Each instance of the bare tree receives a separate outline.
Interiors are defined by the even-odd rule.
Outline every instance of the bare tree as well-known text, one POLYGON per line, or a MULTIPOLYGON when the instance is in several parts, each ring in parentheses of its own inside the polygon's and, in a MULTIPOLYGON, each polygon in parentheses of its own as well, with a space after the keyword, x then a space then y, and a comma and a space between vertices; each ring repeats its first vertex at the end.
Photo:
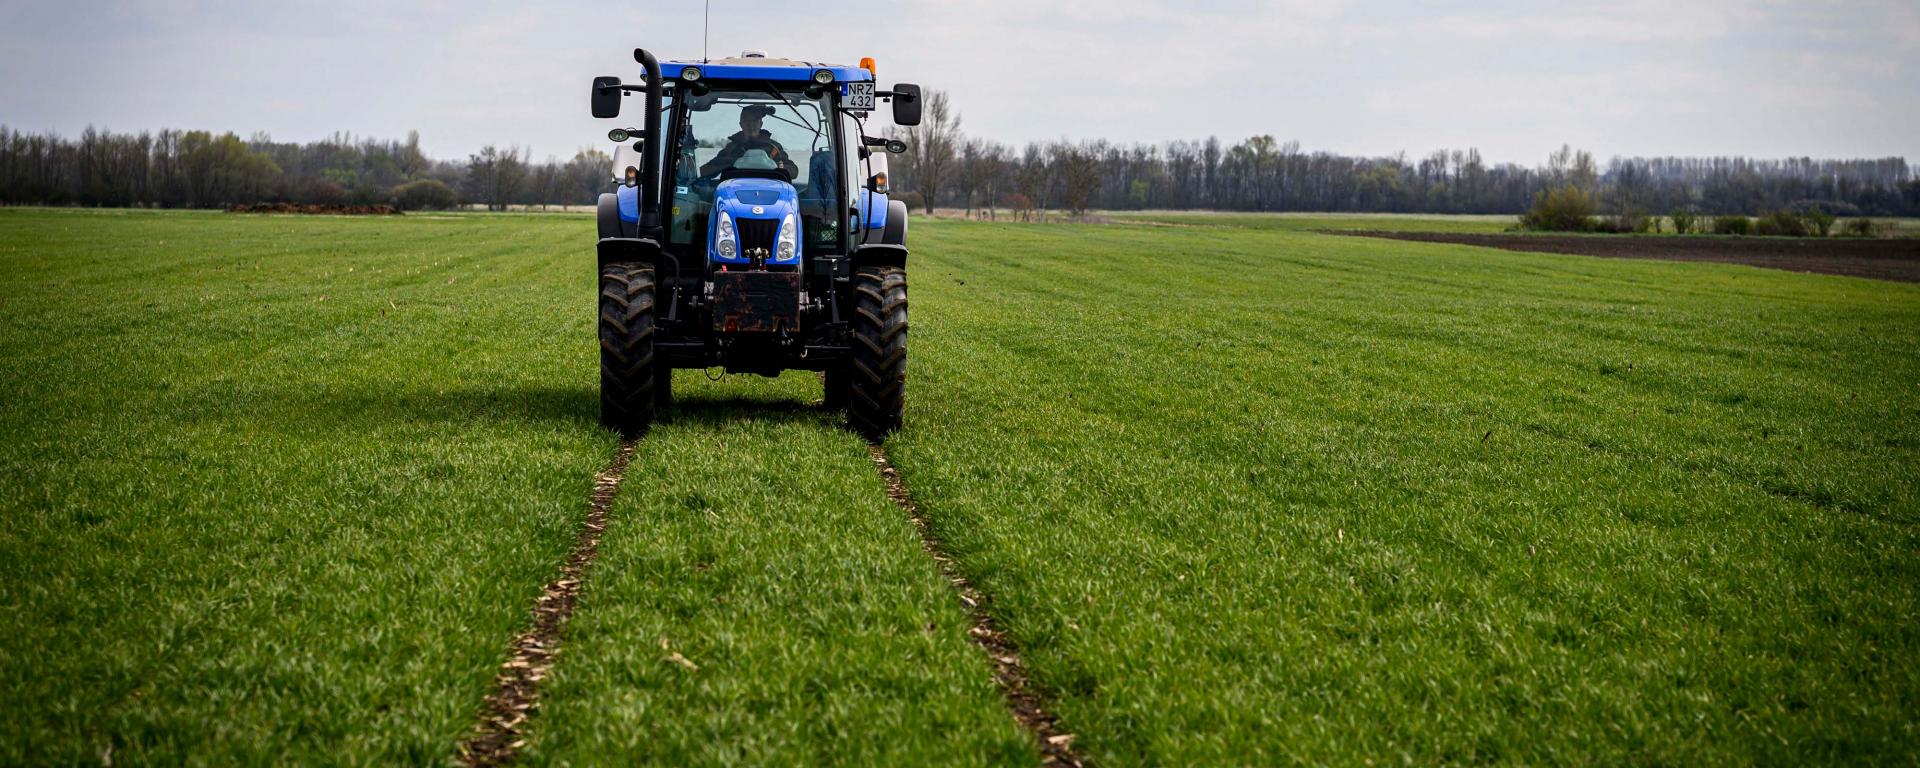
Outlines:
POLYGON ((947 94, 943 91, 933 90, 925 94, 924 115, 922 125, 906 129, 912 183, 923 199, 926 211, 930 214, 934 209, 940 188, 950 177, 957 162, 961 122, 961 115, 952 109, 947 94))
POLYGON ((1615 213, 1624 216, 1634 216, 1645 212, 1644 197, 1647 191, 1649 176, 1645 162, 1634 158, 1621 159, 1617 158, 1609 163, 1608 175, 1611 179, 1613 191, 1612 200, 1615 213))
POLYGON ((544 212, 551 200, 555 199, 558 188, 561 167, 556 157, 549 155, 545 162, 533 168, 530 174, 532 182, 529 186, 530 204, 538 204, 544 212))
POLYGON ((479 154, 470 156, 466 177, 467 194, 469 198, 485 204, 489 210, 505 210, 529 174, 523 151, 515 147, 501 149, 493 145, 486 145, 479 154))
POLYGON ((984 196, 982 207, 990 211, 995 203, 996 183, 1004 162, 1005 148, 996 142, 984 139, 968 138, 961 142, 955 178, 963 199, 963 205, 969 218, 974 214, 976 196, 984 196))
POLYGON ((1574 150, 1568 145, 1564 144, 1561 148, 1550 155, 1545 172, 1549 186, 1557 187, 1570 185, 1588 193, 1593 192, 1597 177, 1597 173, 1592 155, 1584 150, 1574 150))
POLYGON ((594 203, 598 194, 608 190, 612 161, 608 154, 595 149, 581 149, 568 161, 560 173, 560 194, 563 200, 573 200, 582 203, 594 203))
POLYGON ((983 188, 984 194, 983 202, 988 219, 996 219, 996 208, 1000 202, 999 192, 1008 173, 1008 148, 998 142, 986 141, 982 146, 978 160, 978 172, 981 177, 979 186, 983 188))
MULTIPOLYGON (((1367 157, 1300 151, 1296 143, 1259 135, 1231 145, 1213 138, 1160 145, 1056 142, 1013 149, 984 138, 966 141, 957 131, 957 115, 947 103, 892 169, 900 200, 931 206, 957 202, 976 213, 1006 204, 1025 220, 1062 204, 1071 209, 1207 208, 1231 210, 1360 211, 1498 214, 1525 211, 1540 192, 1574 187, 1615 213, 1685 210, 1711 214, 1753 214, 1772 210, 1813 211, 1845 216, 1909 216, 1920 214, 1920 178, 1906 159, 1895 157, 1849 159, 1709 157, 1615 158, 1598 168, 1590 154, 1564 146, 1538 167, 1486 163, 1474 149, 1367 157)), ((91 128, 73 139, 0 127, 0 204, 207 207, 234 202, 374 203, 404 199, 410 207, 435 207, 449 189, 498 210, 509 203, 584 204, 608 188, 609 157, 598 150, 582 150, 570 159, 529 164, 523 150, 492 147, 469 158, 435 161, 424 154, 414 133, 399 141, 365 139, 339 133, 308 143, 276 142, 262 132, 250 137, 168 129, 134 135, 91 128)))
POLYGON ((1054 154, 1060 167, 1060 174, 1063 185, 1064 204, 1075 217, 1083 217, 1090 208, 1100 187, 1100 168, 1099 148, 1088 145, 1073 145, 1062 142, 1054 154))
POLYGON ((1047 203, 1054 185, 1054 152, 1052 147, 1036 143, 1028 143, 1025 148, 1014 175, 1015 191, 1025 204, 1022 220, 1030 220, 1036 213, 1044 222, 1047 203))

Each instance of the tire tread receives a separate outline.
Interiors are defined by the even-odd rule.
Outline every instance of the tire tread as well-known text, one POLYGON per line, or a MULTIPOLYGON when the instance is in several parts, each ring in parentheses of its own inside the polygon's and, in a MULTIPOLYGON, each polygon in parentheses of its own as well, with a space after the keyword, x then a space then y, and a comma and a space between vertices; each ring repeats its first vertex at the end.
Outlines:
POLYGON ((867 267, 856 270, 854 278, 855 310, 853 314, 853 339, 851 359, 845 370, 847 380, 846 405, 850 427, 870 440, 878 441, 901 427, 905 401, 908 317, 907 282, 905 270, 895 267, 867 267))

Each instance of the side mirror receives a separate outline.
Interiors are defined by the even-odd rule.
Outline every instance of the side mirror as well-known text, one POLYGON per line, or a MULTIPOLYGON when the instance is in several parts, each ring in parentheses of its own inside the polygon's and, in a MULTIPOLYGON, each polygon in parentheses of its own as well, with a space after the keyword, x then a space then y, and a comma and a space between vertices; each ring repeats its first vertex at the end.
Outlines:
POLYGON ((906 152, 908 148, 904 141, 896 139, 861 136, 860 154, 863 158, 869 156, 871 147, 882 147, 887 153, 898 154, 906 152))
POLYGON ((915 126, 921 123, 922 110, 921 88, 914 84, 896 84, 892 90, 893 120, 896 125, 905 126, 915 126))
POLYGON ((609 118, 618 117, 623 94, 620 78, 613 76, 594 77, 591 98, 591 111, 594 118, 609 118))

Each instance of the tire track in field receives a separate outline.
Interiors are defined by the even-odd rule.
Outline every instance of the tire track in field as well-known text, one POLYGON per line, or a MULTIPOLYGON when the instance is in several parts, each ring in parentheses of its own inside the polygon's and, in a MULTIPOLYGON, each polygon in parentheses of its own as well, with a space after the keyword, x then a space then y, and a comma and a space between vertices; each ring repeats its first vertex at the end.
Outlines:
POLYGON ((606 526, 607 514, 635 450, 636 439, 624 440, 610 466, 596 475, 588 513, 557 579, 546 584, 532 611, 532 626, 515 638, 510 655, 495 677, 496 690, 485 699, 476 727, 458 746, 457 759, 464 766, 496 766, 511 763, 525 744, 522 728, 538 705, 540 683, 550 672, 564 627, 575 610, 583 578, 598 555, 598 544, 606 526))
POLYGON ((985 596, 960 574, 951 557, 946 553, 880 445, 868 444, 869 453, 885 484, 888 496, 905 512, 920 535, 924 551, 935 561, 942 576, 950 582, 970 616, 969 638, 988 656, 994 667, 994 677, 1013 716, 1034 738, 1044 765, 1082 767, 1089 763, 1071 749, 1075 734, 1063 732, 1055 715, 1047 711, 1048 699, 1030 684, 1018 648, 1010 636, 1001 631, 988 609, 985 596))

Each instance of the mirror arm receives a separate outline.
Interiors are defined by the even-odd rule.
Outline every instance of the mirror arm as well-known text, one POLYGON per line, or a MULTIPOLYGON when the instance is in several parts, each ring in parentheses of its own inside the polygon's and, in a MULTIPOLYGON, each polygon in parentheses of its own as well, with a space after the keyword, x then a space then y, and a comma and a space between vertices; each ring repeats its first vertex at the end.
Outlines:
POLYGON ((618 91, 626 93, 645 93, 648 88, 644 85, 639 85, 622 83, 617 85, 600 86, 597 90, 603 93, 613 91, 618 91))

